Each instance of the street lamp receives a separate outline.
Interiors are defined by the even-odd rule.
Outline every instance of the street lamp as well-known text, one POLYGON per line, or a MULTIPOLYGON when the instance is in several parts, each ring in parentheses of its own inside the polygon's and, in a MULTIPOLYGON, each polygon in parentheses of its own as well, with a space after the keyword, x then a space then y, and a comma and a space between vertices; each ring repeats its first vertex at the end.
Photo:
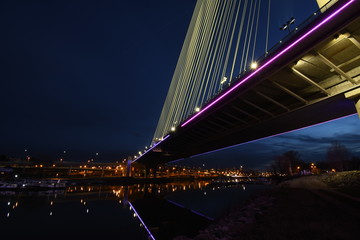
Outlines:
POLYGON ((290 20, 289 20, 284 24, 280 27, 280 30, 284 30, 288 29, 289 32, 291 32, 290 27, 290 25, 294 23, 295 22, 295 18, 293 17, 291 17, 290 20))
POLYGON ((255 70, 258 66, 257 62, 252 62, 250 66, 250 68, 254 70, 254 68, 255 70))
POLYGON ((29 157, 27 153, 29 151, 26 149, 24 150, 25 154, 25 160, 28 160, 29 162, 29 157))
POLYGON ((225 82, 226 84, 227 78, 225 75, 220 82, 220 88, 222 89, 224 84, 225 82))
POLYGON ((63 155, 60 159, 60 162, 63 162, 65 158, 66 150, 63 151, 63 155))

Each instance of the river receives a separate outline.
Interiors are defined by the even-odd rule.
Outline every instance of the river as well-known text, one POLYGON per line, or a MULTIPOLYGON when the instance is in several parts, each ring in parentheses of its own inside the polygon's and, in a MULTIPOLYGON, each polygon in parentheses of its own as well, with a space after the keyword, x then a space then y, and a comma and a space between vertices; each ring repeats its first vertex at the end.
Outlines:
POLYGON ((128 186, 111 186, 107 185, 81 186, 70 186, 63 190, 37 191, 20 191, 16 192, 8 191, 0 191, 0 226, 2 239, 123 239, 129 240, 170 239, 177 235, 190 235, 217 219, 232 208, 253 194, 269 187, 268 185, 254 184, 214 184, 210 181, 191 181, 160 184, 136 184, 128 186), (193 224, 189 219, 194 220, 193 224))

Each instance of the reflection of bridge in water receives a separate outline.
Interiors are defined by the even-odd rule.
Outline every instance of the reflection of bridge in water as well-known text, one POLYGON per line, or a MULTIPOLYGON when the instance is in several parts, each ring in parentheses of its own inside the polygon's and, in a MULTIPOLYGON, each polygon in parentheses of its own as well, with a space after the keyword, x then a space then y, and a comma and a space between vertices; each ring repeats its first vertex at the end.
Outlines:
MULTIPOLYGON (((220 93, 193 111, 194 106, 190 104, 190 115, 176 120, 161 120, 165 125, 151 146, 139 154, 133 161, 152 166, 205 153, 301 128, 356 113, 356 107, 360 110, 360 90, 359 86, 360 78, 360 0, 338 0, 331 6, 326 6, 312 15, 309 21, 294 29, 285 39, 257 61, 257 68, 247 69, 231 80, 231 84, 220 93)), ((189 81, 189 88, 193 82, 200 81, 202 76, 210 73, 195 74, 198 78, 187 80, 185 76, 193 76, 182 71, 186 68, 186 62, 176 70, 174 75, 189 81)), ((174 108, 171 101, 165 103, 162 116, 164 118, 172 114, 173 109, 177 115, 178 108, 183 108, 180 101, 174 108)), ((187 91, 188 87, 183 88, 175 82, 167 98, 175 98, 177 93, 176 86, 182 89, 186 95, 183 99, 192 98, 191 94, 187 91)), ((190 54, 185 47, 191 46, 191 40, 185 40, 182 56, 190 54)), ((209 28, 210 34, 218 29, 216 24, 209 28)), ((201 92, 192 94, 204 94, 201 92)), ((212 58, 216 60, 215 54, 212 58)))
POLYGON ((159 240, 164 239, 170 239, 181 234, 194 235, 200 230, 212 222, 212 219, 194 211, 181 206, 164 198, 166 194, 183 191, 194 190, 201 190, 209 184, 209 181, 190 181, 188 182, 178 182, 163 184, 137 184, 126 186, 75 186, 67 188, 67 198, 81 196, 82 203, 94 201, 105 194, 108 200, 115 200, 122 204, 124 208, 128 208, 129 210, 134 212, 133 216, 139 219, 141 225, 148 233, 150 238, 159 240))
POLYGON ((124 208, 128 209, 133 212, 133 217, 138 218, 141 227, 148 231, 150 238, 155 239, 171 239, 176 236, 181 235, 185 235, 190 236, 195 235, 198 231, 211 223, 213 219, 191 209, 185 207, 175 202, 169 200, 165 197, 172 193, 191 191, 200 191, 201 193, 205 191, 217 191, 231 187, 239 187, 243 192, 245 189, 245 185, 242 185, 242 181, 238 179, 228 179, 224 182, 200 181, 176 182, 157 184, 153 183, 145 184, 137 184, 126 186, 72 186, 67 189, 67 198, 82 196, 81 201, 89 203, 103 197, 105 195, 107 200, 114 200, 122 204, 124 208))
POLYGON ((134 210, 134 215, 137 216, 147 229, 150 235, 153 239, 164 240, 171 239, 179 235, 195 236, 199 230, 204 228, 209 225, 213 220, 175 203, 161 198, 153 197, 146 197, 129 203, 131 210, 134 210))
POLYGON ((197 231, 211 223, 212 219, 206 216, 207 214, 212 217, 216 218, 226 205, 219 204, 221 207, 214 211, 214 201, 219 202, 219 197, 223 199, 224 194, 232 198, 239 199, 231 194, 235 191, 241 196, 246 196, 253 191, 245 191, 245 181, 236 178, 231 180, 230 178, 220 182, 206 181, 188 181, 164 183, 159 183, 135 184, 126 186, 101 184, 95 185, 74 185, 60 191, 56 190, 46 191, 15 191, 11 192, 5 191, 0 191, 0 195, 7 196, 9 208, 8 216, 15 216, 14 212, 16 212, 19 205, 23 207, 27 204, 26 200, 32 198, 36 199, 36 202, 45 206, 42 211, 48 211, 47 216, 61 216, 60 210, 66 206, 78 212, 69 214, 80 215, 97 214, 99 207, 107 205, 112 206, 116 205, 127 212, 134 220, 140 231, 147 230, 156 239, 170 239, 178 235, 186 235, 190 236, 197 233, 197 231), (189 194, 193 197, 190 204, 187 202, 183 202, 183 198, 177 196, 189 196, 189 194), (211 209, 201 207, 205 198, 211 205, 211 209))

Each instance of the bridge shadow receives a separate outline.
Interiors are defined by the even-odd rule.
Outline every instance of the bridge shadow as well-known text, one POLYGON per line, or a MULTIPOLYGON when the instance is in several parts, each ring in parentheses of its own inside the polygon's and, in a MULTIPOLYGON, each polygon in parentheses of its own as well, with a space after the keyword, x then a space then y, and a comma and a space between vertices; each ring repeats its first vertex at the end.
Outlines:
POLYGON ((148 232, 151 239, 162 240, 168 240, 180 235, 191 237, 193 237, 202 229, 203 229, 214 221, 210 218, 195 212, 176 203, 153 195, 149 195, 145 197, 134 201, 130 205, 134 211, 134 216, 137 216, 148 232))

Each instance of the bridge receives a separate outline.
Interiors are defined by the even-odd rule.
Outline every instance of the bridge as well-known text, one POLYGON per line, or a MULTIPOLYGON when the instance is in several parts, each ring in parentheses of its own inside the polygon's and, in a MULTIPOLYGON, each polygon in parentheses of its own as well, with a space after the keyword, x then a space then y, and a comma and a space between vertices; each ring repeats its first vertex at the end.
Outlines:
MULTIPOLYGON (((287 37, 256 61, 256 65, 241 72, 238 76, 230 78, 231 82, 227 87, 222 86, 222 91, 203 103, 203 105, 184 117, 172 122, 153 142, 151 146, 147 148, 132 160, 150 167, 160 164, 189 157, 288 132, 297 129, 360 112, 360 0, 338 0, 314 13, 310 19, 290 33, 287 37)), ((192 45, 184 43, 185 48, 192 45)))

